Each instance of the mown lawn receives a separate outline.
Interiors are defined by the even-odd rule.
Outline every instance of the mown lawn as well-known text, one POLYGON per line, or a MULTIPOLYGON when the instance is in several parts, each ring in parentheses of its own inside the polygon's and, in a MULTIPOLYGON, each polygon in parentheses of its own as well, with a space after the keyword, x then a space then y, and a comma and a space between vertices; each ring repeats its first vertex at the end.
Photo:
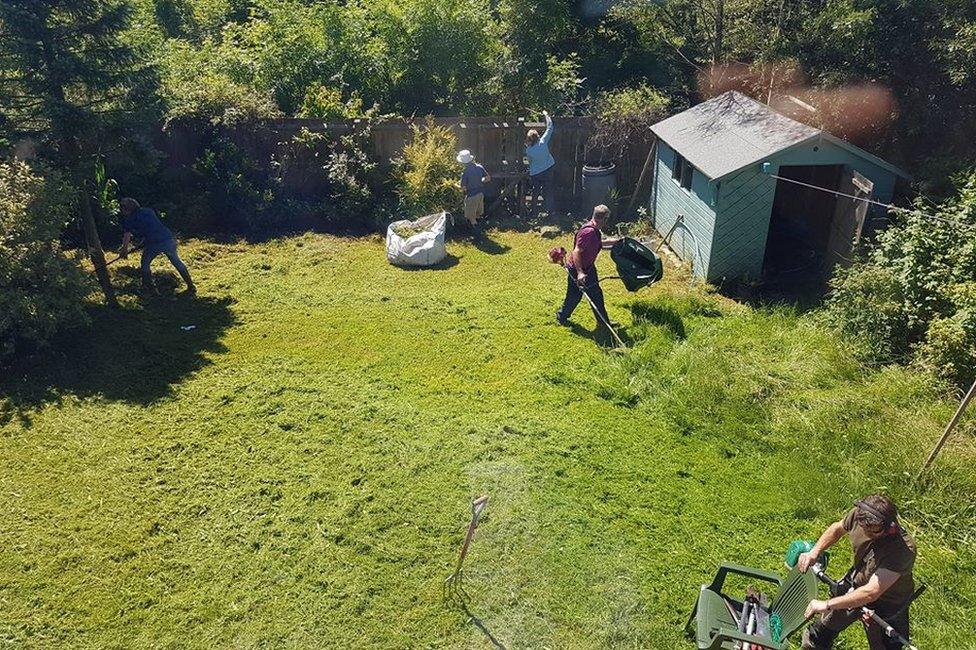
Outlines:
MULTIPOLYGON (((403 271, 386 264, 382 242, 308 235, 260 244, 191 243, 183 248, 201 289, 198 299, 167 296, 142 303, 129 296, 123 311, 96 310, 92 333, 69 337, 52 352, 17 366, 0 385, 0 645, 41 647, 492 647, 489 638, 464 612, 441 601, 442 584, 455 558, 473 497, 486 492, 492 498, 466 563, 471 612, 498 642, 509 648, 691 648, 680 632, 698 590, 722 560, 779 570, 789 541, 813 537, 863 493, 885 489, 899 500, 921 550, 916 573, 931 588, 912 611, 920 649, 976 648, 976 452, 969 424, 947 449, 933 476, 912 490, 912 475, 954 408, 909 371, 862 369, 837 340, 789 310, 755 310, 691 288, 680 277, 635 295, 608 283, 609 308, 635 346, 626 356, 606 351, 589 338, 594 318, 581 307, 571 330, 553 324, 564 277, 544 259, 550 243, 532 234, 492 233, 491 241, 452 243, 453 259, 440 270, 403 271)), ((863 648, 863 633, 851 631, 841 648, 863 648)), ((838 574, 850 559, 845 548, 833 560, 838 574)), ((134 261, 118 278, 135 286, 134 261)))

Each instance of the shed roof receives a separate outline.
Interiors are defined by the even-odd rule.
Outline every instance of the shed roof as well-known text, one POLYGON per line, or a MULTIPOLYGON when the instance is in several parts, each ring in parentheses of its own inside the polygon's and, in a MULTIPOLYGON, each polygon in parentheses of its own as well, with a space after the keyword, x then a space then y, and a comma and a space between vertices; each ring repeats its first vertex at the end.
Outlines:
POLYGON ((729 91, 725 93, 653 125, 651 130, 709 178, 717 180, 790 148, 816 139, 823 138, 898 175, 908 177, 904 172, 875 156, 822 130, 800 123, 737 91, 729 91))

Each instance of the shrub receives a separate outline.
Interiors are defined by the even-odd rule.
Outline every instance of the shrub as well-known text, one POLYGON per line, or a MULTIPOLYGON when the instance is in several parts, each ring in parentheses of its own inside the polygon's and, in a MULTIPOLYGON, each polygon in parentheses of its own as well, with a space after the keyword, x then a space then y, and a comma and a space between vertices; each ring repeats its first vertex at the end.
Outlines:
POLYGON ((918 348, 918 365, 941 379, 958 384, 970 383, 974 378, 974 369, 976 369, 976 283, 968 283, 954 287, 954 313, 950 316, 936 316, 929 325, 924 341, 918 348))
POLYGON ((343 94, 341 90, 321 83, 316 83, 308 89, 297 116, 303 118, 332 119, 342 119, 367 117, 371 111, 364 111, 362 99, 354 91, 347 100, 343 100, 343 94))
POLYGON ((911 335, 905 305, 903 287, 891 269, 875 265, 859 264, 847 269, 839 269, 832 282, 832 293, 827 303, 826 318, 829 323, 845 332, 860 344, 871 360, 880 363, 906 361, 910 350, 911 335))
POLYGON ((49 172, 46 178, 23 162, 0 162, 0 362, 7 360, 18 350, 42 345, 62 328, 86 322, 84 301, 91 288, 77 258, 68 255, 60 248, 59 237, 70 218, 72 205, 68 185, 56 174, 49 172))
POLYGON ((369 185, 369 177, 377 165, 366 152, 366 145, 369 140, 369 131, 360 131, 339 138, 330 148, 325 167, 329 185, 329 197, 342 223, 348 226, 375 226, 377 221, 374 215, 376 204, 374 193, 369 185))
MULTIPOLYGON (((207 211, 211 218, 217 217, 219 221, 215 225, 218 229, 254 234, 265 233, 280 226, 280 215, 272 209, 276 196, 274 184, 264 169, 244 151, 225 136, 217 136, 192 166, 201 188, 203 201, 199 207, 207 211)), ((201 215, 201 219, 194 222, 207 223, 206 215, 201 215)))
POLYGON ((331 141, 326 135, 303 128, 290 141, 279 144, 282 148, 272 161, 282 196, 287 204, 281 208, 290 213, 301 214, 340 230, 369 228, 376 225, 375 215, 377 196, 370 184, 370 179, 377 165, 366 152, 371 132, 367 127, 331 141))
POLYGON ((445 126, 439 126, 429 120, 424 128, 412 126, 413 136, 411 141, 404 149, 402 158, 398 163, 396 173, 397 191, 403 208, 413 215, 420 216, 442 210, 457 211, 461 206, 462 196, 459 184, 461 166, 456 161, 458 143, 453 131, 445 126))
POLYGON ((281 114, 269 92, 256 88, 246 79, 227 70, 233 54, 241 59, 241 54, 227 46, 207 40, 197 49, 185 43, 174 42, 169 45, 163 79, 162 89, 169 106, 167 113, 167 122, 178 120, 208 120, 213 123, 231 124, 247 121, 280 116, 281 114))
POLYGON ((652 133, 649 127, 667 116, 670 103, 668 98, 661 92, 647 85, 643 85, 638 87, 603 93, 593 101, 593 112, 596 117, 595 131, 587 142, 585 155, 588 159, 617 160, 636 142, 649 141, 652 133))
POLYGON ((976 171, 955 179, 959 194, 938 206, 917 206, 927 212, 938 212, 945 221, 937 221, 914 212, 905 213, 902 221, 881 234, 866 259, 836 274, 831 283, 832 290, 824 310, 826 320, 861 344, 870 360, 878 362, 913 362, 940 378, 955 383, 967 383, 976 378, 976 242, 972 230, 976 223, 976 171))

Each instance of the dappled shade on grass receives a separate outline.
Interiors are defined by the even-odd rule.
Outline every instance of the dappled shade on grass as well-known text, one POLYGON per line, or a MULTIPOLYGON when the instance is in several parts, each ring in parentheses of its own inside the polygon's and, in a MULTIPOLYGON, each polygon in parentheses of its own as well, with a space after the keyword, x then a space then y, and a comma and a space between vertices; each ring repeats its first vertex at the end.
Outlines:
POLYGON ((80 397, 96 397, 145 405, 171 394, 173 387, 209 362, 207 354, 223 352, 224 348, 220 340, 226 330, 235 323, 231 297, 192 296, 180 294, 175 296, 159 295, 118 309, 99 305, 91 307, 92 322, 90 328, 68 332, 55 341, 50 349, 20 361, 6 372, 0 386, 0 394, 5 394, 13 407, 23 412, 70 394, 80 397))

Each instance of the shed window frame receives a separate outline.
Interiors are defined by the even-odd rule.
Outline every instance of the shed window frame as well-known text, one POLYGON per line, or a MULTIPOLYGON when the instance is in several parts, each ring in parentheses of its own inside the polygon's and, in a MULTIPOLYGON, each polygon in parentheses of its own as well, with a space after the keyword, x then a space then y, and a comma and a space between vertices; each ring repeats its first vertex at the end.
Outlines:
POLYGON ((674 150, 674 159, 672 169, 672 179, 675 183, 689 194, 691 193, 695 168, 678 152, 674 150))

